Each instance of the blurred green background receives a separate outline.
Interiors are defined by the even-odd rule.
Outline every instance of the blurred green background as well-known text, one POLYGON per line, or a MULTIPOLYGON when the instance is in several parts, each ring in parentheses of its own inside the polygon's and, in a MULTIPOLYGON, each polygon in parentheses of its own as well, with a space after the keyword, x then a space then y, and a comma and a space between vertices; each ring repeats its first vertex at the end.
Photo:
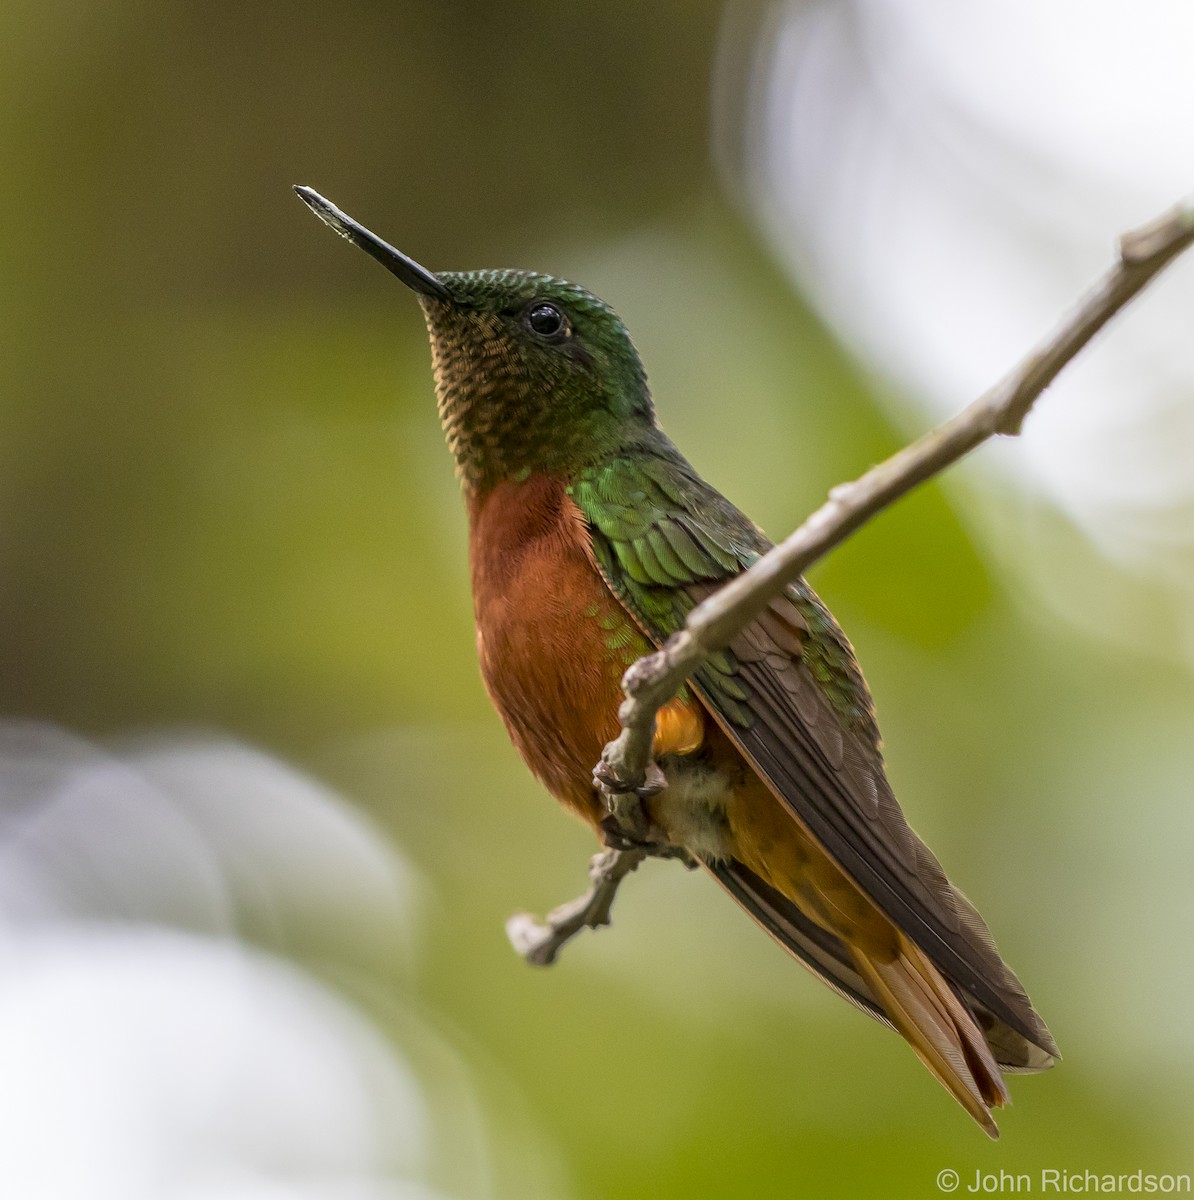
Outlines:
MULTIPOLYGON (((1189 1171, 1194 1092, 1189 1041, 1174 1043, 1191 985, 1188 782, 1191 681, 1186 668, 1100 642, 1030 605, 969 532, 979 487, 971 467, 899 504, 819 567, 812 578, 854 640, 877 698, 894 782, 911 821, 982 910, 1067 1056, 1051 1074, 1016 1081, 1001 1143, 989 1146, 900 1041, 817 986, 700 877, 651 863, 623 889, 613 930, 580 940, 551 972, 530 970, 509 951, 501 924, 515 908, 543 911, 581 891, 591 840, 528 777, 489 707, 475 669, 462 509, 435 413, 425 334, 411 295, 314 221, 289 188, 306 182, 433 269, 523 265, 580 280, 624 315, 647 364, 663 424, 704 474, 777 537, 793 527, 836 481, 853 476, 903 442, 861 375, 771 262, 710 166, 709 127, 722 4, 399 3, 179 4, 53 0, 0 11, 0 561, 0 686, 5 714, 55 723, 102 742, 150 729, 217 729, 294 765, 350 798, 422 874, 418 950, 409 971, 373 944, 367 913, 328 929, 298 927, 268 948, 329 983, 415 1060, 446 1146, 465 1108, 486 1131, 489 1166, 466 1184, 433 1163, 428 1178, 448 1194, 545 1197, 932 1196, 941 1168, 1189 1171), (410 1049, 409 1012, 455 1049, 451 1069, 410 1049)), ((1072 554, 1090 555, 1058 522, 1072 554)), ((255 938, 250 903, 238 929, 255 938)))

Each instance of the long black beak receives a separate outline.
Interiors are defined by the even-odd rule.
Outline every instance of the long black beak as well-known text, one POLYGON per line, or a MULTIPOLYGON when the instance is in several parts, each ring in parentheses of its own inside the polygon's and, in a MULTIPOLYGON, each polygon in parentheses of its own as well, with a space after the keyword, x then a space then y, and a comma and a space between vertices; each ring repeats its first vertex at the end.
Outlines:
POLYGON ((311 188, 295 184, 294 190, 319 218, 334 230, 370 255, 415 292, 445 302, 452 302, 451 293, 435 275, 369 231, 311 188))

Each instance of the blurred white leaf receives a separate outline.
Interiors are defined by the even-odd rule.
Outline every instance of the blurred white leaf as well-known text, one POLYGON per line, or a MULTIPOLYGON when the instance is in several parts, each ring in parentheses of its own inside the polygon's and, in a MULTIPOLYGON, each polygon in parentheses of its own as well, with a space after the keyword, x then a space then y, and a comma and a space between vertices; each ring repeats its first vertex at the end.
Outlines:
MULTIPOLYGON (((1182 0, 1145 0, 1130 6, 1099 0, 945 2, 941 0, 848 0, 834 3, 794 1, 777 7, 757 52, 753 122, 745 134, 748 193, 781 255, 842 337, 923 412, 909 419, 904 398, 895 407, 911 429, 957 411, 1016 363, 1112 261, 1115 237, 1194 191, 1188 114, 1194 107, 1194 10, 1182 0)), ((979 470, 1002 469, 1004 493, 1013 478, 1059 507, 1103 554, 1176 590, 1175 618, 1192 633, 1189 600, 1194 594, 1194 343, 1187 334, 1194 295, 1194 260, 1181 261, 1065 372, 1029 419, 1020 444, 984 449, 979 470)), ((1073 619, 1106 625, 1112 601, 1067 586, 1072 557, 1051 546, 1029 565, 1073 619)), ((1007 541, 1035 538, 1030 513, 1007 541)))
MULTIPOLYGON (((491 1141, 470 1065, 402 989, 391 967, 411 952, 417 923, 417 874, 360 814, 325 786, 261 752, 214 735, 141 737, 118 753, 37 721, 0 721, 0 1120, 7 1150, 0 1158, 0 1196, 55 1200, 431 1200, 446 1196, 493 1197, 491 1141), (396 1029, 391 1044, 360 1013, 299 967, 264 952, 295 948, 384 989, 376 1000, 396 1029)), ((527 1195, 540 1194, 538 1163, 526 1165, 527 1195)), ((531 1136, 514 1115, 504 1118, 513 1133, 531 1136)))
POLYGON ((226 738, 200 735, 142 738, 117 755, 49 725, 11 721, 0 723, 0 788, 6 804, 0 826, 0 913, 9 920, 78 918, 153 921, 214 933, 242 932, 249 926, 256 938, 285 948, 301 935, 308 942, 325 932, 321 945, 331 957, 354 956, 373 939, 376 954, 390 961, 411 957, 416 926, 415 907, 420 883, 413 868, 358 813, 326 787, 273 758, 226 738))
POLYGON ((423 1172, 427 1117, 421 1088, 409 1068, 349 1007, 299 972, 241 947, 159 929, 130 927, 124 930, 65 929, 7 946, 0 968, 0 1122, 5 1130, 5 1153, 0 1162, 0 1194, 37 1200, 161 1200, 205 1197, 430 1198, 429 1189, 394 1185, 391 1180, 423 1172))

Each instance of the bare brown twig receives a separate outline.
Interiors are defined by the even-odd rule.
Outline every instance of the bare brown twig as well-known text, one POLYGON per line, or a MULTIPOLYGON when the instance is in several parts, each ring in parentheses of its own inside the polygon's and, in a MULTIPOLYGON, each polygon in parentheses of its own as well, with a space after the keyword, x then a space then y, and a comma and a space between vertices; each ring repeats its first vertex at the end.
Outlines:
MULTIPOLYGON (((606 746, 596 772, 610 812, 620 816, 648 776, 656 714, 709 655, 723 648, 799 575, 875 515, 997 434, 1015 436, 1036 400, 1061 371, 1114 315, 1194 242, 1194 196, 1148 223, 1120 236, 1118 260, 1067 317, 1002 380, 962 412, 853 481, 833 487, 828 498, 794 533, 690 612, 686 626, 660 650, 635 662, 623 676, 624 701, 619 712, 622 730, 618 738, 606 746)), ((593 889, 585 900, 600 892, 599 920, 564 920, 556 931, 556 916, 572 913, 581 900, 555 911, 541 930, 551 948, 548 957, 532 957, 536 951, 519 942, 508 924, 512 943, 532 962, 551 963, 560 947, 586 925, 605 924, 618 885, 651 851, 637 849, 608 851, 592 860, 593 889), (622 868, 626 856, 635 856, 629 866, 622 868)))

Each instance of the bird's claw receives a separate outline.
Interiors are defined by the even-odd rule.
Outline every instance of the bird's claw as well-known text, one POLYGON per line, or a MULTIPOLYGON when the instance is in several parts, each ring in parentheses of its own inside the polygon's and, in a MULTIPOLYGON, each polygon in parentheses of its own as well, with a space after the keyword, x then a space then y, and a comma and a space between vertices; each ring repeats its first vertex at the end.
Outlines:
POLYGON ((600 821, 599 826, 603 843, 608 848, 620 851, 641 850, 653 852, 662 844, 650 837, 649 828, 639 809, 641 814, 635 818, 628 812, 617 813, 611 812, 600 821))
POLYGON ((639 851, 651 857, 678 860, 689 870, 695 869, 699 863, 688 850, 681 846, 672 845, 659 837, 659 831, 653 827, 647 827, 641 835, 639 829, 627 830, 618 815, 611 813, 598 823, 603 843, 607 848, 622 852, 639 851))
POLYGON ((640 800, 647 800, 665 790, 667 786, 666 776, 656 762, 650 761, 645 769, 642 783, 637 786, 630 786, 612 772, 603 757, 593 771, 594 784, 606 798, 612 809, 612 797, 634 795, 640 800))
POLYGON ((629 786, 609 770, 603 758, 593 772, 594 783, 604 800, 609 813, 600 823, 604 842, 608 847, 621 850, 640 849, 657 856, 667 844, 650 820, 645 803, 665 789, 668 781, 654 760, 647 765, 642 783, 636 787, 629 786))
POLYGON ((643 782, 638 787, 630 788, 606 770, 603 761, 594 771, 594 782, 604 799, 609 813, 600 821, 600 830, 605 846, 620 851, 639 850, 653 857, 678 858, 690 867, 695 865, 690 855, 683 848, 670 844, 651 820, 647 810, 647 802, 667 787, 666 776, 653 760, 645 770, 643 782))

